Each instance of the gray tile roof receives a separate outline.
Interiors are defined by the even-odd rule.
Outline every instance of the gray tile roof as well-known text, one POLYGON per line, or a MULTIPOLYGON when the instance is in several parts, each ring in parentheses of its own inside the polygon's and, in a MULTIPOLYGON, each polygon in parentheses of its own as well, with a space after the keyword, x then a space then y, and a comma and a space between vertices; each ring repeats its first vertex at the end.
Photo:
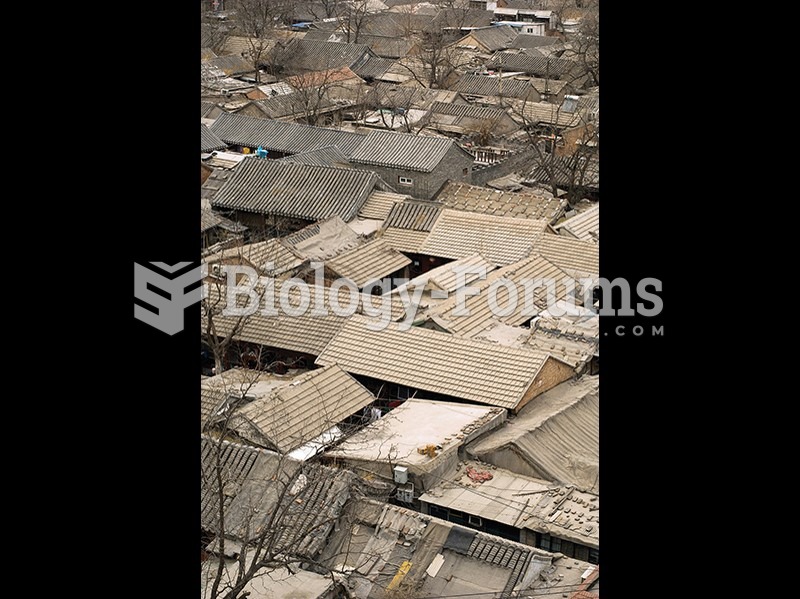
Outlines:
POLYGON ((318 166, 334 166, 344 168, 348 168, 352 166, 346 157, 338 147, 332 145, 288 156, 279 160, 282 162, 295 163, 318 166))
POLYGON ((364 55, 349 67, 359 76, 365 79, 374 79, 382 77, 395 63, 394 59, 382 58, 371 53, 364 55))
POLYGON ((456 43, 456 45, 464 45, 470 43, 468 38, 472 38, 483 47, 492 52, 510 47, 511 44, 518 35, 516 29, 506 24, 501 26, 492 26, 472 30, 463 38, 456 43))
POLYGON ((201 101, 201 118, 205 117, 212 110, 216 107, 216 103, 205 101, 201 101))
POLYGON ((375 130, 370 132, 350 157, 351 162, 363 164, 426 172, 433 171, 452 147, 458 147, 451 139, 375 130))
POLYGON ((259 118, 255 118, 226 113, 219 116, 210 128, 219 138, 229 144, 253 147, 261 146, 270 151, 293 154, 335 145, 343 152, 345 156, 350 157, 356 148, 365 140, 366 136, 350 132, 259 118))
POLYGON ((200 149, 201 153, 205 153, 226 148, 227 144, 220 139, 205 125, 201 123, 201 147, 200 149))
POLYGON ((317 359, 317 364, 324 365, 337 364, 347 372, 483 404, 514 409, 520 402, 549 356, 538 352, 500 346, 426 329, 412 328, 404 331, 391 324, 381 330, 374 331, 367 328, 370 320, 357 315, 350 318, 317 359))
POLYGON ((503 78, 501 83, 500 77, 492 77, 470 74, 465 74, 461 78, 453 87, 454 90, 466 95, 487 96, 498 96, 519 98, 524 99, 532 93, 531 85, 530 81, 511 78, 503 78))
POLYGON ((314 221, 337 215, 347 222, 355 218, 359 210, 375 187, 379 179, 375 173, 359 170, 289 163, 266 159, 250 158, 243 160, 211 199, 211 206, 263 214, 269 214, 314 221))
POLYGON ((511 42, 511 47, 516 48, 534 48, 542 46, 547 46, 559 43, 560 42, 559 38, 550 36, 542 36, 530 34, 520 34, 511 42))
POLYGON ((337 106, 334 102, 330 101, 325 94, 320 99, 312 89, 307 92, 296 92, 278 95, 265 99, 252 101, 252 104, 264 113, 268 118, 275 119, 286 117, 304 117, 310 113, 318 113, 337 106))
POLYGON ((534 50, 527 52, 516 53, 506 52, 499 52, 493 55, 487 66, 493 69, 502 68, 504 72, 517 71, 524 72, 538 77, 563 78, 569 73, 578 69, 579 65, 576 61, 565 59, 544 56, 534 50))
POLYGON ((506 111, 501 109, 471 105, 455 104, 451 104, 437 101, 432 104, 431 112, 435 114, 447 115, 479 120, 498 120, 507 115, 506 111))
MULTIPOLYGON (((275 62, 288 72, 314 71, 339 68, 346 66, 351 68, 365 53, 374 56, 374 54, 366 44, 342 43, 323 41, 311 39, 294 39, 284 48, 276 51, 275 62)), ((356 69, 352 69, 357 73, 356 69)))
POLYGON ((225 55, 202 61, 201 64, 210 69, 218 69, 228 76, 235 76, 254 72, 254 64, 239 55, 225 55))
POLYGON ((235 233, 243 232, 247 228, 240 224, 236 223, 209 209, 205 209, 201 208, 201 233, 215 227, 219 227, 235 233))
MULTIPOLYGON (((224 518, 225 536, 245 544, 251 543, 263 532, 274 531, 275 536, 269 538, 271 550, 278 553, 291 551, 292 556, 314 558, 321 552, 348 498, 354 475, 349 471, 300 462, 282 457, 273 452, 222 441, 220 470, 223 478, 224 518)), ((219 492, 216 466, 217 440, 201 435, 201 526, 212 533, 219 530, 219 492)))
POLYGON ((552 164, 544 166, 536 166, 528 176, 531 181, 549 184, 551 175, 559 186, 573 186, 599 190, 599 161, 595 158, 588 158, 588 165, 582 162, 586 157, 576 155, 571 157, 556 157, 552 164))
POLYGON ((429 232, 434 225, 443 207, 437 203, 418 201, 395 202, 385 220, 384 227, 429 232))

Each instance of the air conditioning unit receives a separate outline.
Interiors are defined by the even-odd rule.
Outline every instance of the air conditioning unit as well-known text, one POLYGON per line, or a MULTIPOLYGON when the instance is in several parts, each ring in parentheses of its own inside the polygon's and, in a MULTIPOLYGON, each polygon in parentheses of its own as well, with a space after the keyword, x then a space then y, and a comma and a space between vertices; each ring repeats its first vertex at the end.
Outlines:
POLYGON ((407 467, 395 466, 393 471, 394 473, 394 482, 398 484, 406 484, 408 481, 408 471, 407 467))
POLYGON ((407 486, 401 487, 397 489, 396 496, 397 500, 402 503, 413 504, 414 500, 414 484, 408 484, 407 486))

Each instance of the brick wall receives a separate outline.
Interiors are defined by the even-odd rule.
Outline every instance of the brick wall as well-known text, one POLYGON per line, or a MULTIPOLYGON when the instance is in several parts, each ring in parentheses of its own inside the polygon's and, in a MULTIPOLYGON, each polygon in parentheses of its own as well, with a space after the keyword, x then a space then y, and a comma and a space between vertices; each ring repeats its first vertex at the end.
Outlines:
POLYGON ((453 146, 444 157, 435 170, 429 173, 380 166, 366 165, 356 165, 356 168, 373 171, 398 193, 411 195, 416 198, 423 199, 431 199, 448 179, 470 183, 472 179, 472 159, 457 147, 453 146), (404 177, 413 180, 411 185, 401 184, 398 177, 404 177), (467 174, 462 173, 467 168, 467 174))
POLYGON ((524 407, 531 400, 560 383, 572 378, 575 373, 572 367, 552 358, 548 358, 545 363, 516 409, 517 412, 524 407))
POLYGON ((506 160, 487 166, 478 166, 473 170, 472 177, 472 185, 486 186, 487 182, 497 178, 502 177, 515 172, 526 172, 532 169, 535 163, 535 150, 532 148, 525 148, 511 154, 506 160))

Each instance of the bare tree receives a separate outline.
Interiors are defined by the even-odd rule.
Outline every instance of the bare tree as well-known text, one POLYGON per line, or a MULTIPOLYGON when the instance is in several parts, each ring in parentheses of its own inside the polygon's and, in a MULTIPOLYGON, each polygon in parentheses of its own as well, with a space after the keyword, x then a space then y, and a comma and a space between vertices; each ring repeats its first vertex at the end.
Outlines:
POLYGON ((531 110, 527 99, 515 105, 512 111, 523 123, 534 158, 532 169, 556 197, 561 189, 566 190, 566 199, 572 206, 581 199, 585 188, 594 175, 593 166, 596 166, 596 157, 599 151, 599 121, 594 110, 580 105, 580 100, 572 97, 567 100, 573 104, 568 112, 563 105, 548 105, 545 118, 537 111, 531 110))
POLYGON ((286 0, 237 0, 235 7, 235 15, 234 20, 238 30, 247 40, 247 49, 244 57, 253 64, 257 84, 261 82, 261 68, 269 59, 276 44, 275 37, 275 32, 286 20, 292 5, 286 0))

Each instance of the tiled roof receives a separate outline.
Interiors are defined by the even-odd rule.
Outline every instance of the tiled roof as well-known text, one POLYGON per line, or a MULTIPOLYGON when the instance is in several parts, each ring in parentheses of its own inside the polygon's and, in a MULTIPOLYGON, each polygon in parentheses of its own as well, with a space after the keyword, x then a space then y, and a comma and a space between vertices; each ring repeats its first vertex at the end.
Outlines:
POLYGON ((261 146, 270 151, 293 154, 335 145, 348 157, 365 140, 366 136, 350 132, 259 118, 255 118, 226 113, 219 116, 210 129, 222 140, 230 144, 253 147, 261 146))
POLYGON ((224 149, 228 146, 212 132, 210 130, 205 124, 201 124, 201 145, 200 150, 203 154, 211 151, 224 149))
POLYGON ((283 162, 295 163, 318 166, 335 166, 344 168, 348 168, 352 166, 345 156, 337 146, 328 146, 305 152, 302 152, 279 159, 283 162))
POLYGON ((386 219, 384 226, 387 228, 396 228, 417 231, 430 231, 438 218, 442 208, 439 204, 431 202, 421 201, 407 201, 402 203, 398 202, 393 206, 386 219))
POLYGON ((228 76, 235 76, 254 72, 254 64, 239 55, 225 55, 206 60, 201 62, 206 68, 213 69, 218 69, 228 76))
MULTIPOLYGON (((292 556, 314 558, 319 554, 347 500, 353 477, 352 472, 291 460, 273 452, 222 441, 220 466, 223 486, 225 536, 248 545, 266 531, 271 550, 280 553, 291 551, 292 556)), ((216 455, 218 441, 201 435, 201 526, 212 533, 218 530, 219 504, 220 492, 217 481, 216 455)))
POLYGON ((326 266, 339 276, 352 280, 360 290, 367 282, 382 278, 399 270, 409 264, 411 260, 393 248, 381 237, 370 241, 338 256, 326 262, 326 266))
POLYGON ((537 350, 545 352, 557 357, 576 368, 593 358, 598 351, 599 341, 597 337, 587 336, 581 332, 572 334, 560 330, 548 329, 546 324, 541 327, 538 320, 526 342, 527 345, 537 350))
POLYGON ((511 78, 503 78, 469 74, 465 74, 459 80, 452 89, 466 95, 487 96, 497 96, 510 97, 524 99, 532 92, 530 81, 511 78))
POLYGON ((320 98, 312 89, 307 92, 296 92, 274 96, 264 99, 253 101, 253 105, 269 118, 274 119, 285 117, 303 118, 308 114, 322 112, 337 105, 328 99, 324 92, 320 98))
POLYGON ((563 213, 566 200, 543 196, 528 192, 508 192, 481 187, 457 181, 449 180, 435 196, 435 200, 444 206, 453 209, 507 217, 540 219, 552 222, 563 213))
POLYGON ((209 113, 216 107, 216 103, 205 101, 201 101, 201 118, 205 117, 209 113))
POLYGON ((268 159, 248 158, 239 165, 211 200, 212 206, 264 214, 269 214, 314 221, 338 215, 345 221, 352 220, 375 187, 378 177, 373 173, 359 170, 288 163, 268 159))
POLYGON ((518 36, 518 32, 512 26, 503 25, 501 26, 493 26, 474 29, 462 39, 454 44, 458 46, 469 44, 469 38, 473 38, 477 42, 483 47, 492 52, 510 47, 515 38, 518 36))
POLYGON ((299 75, 286 78, 286 83, 298 89, 326 85, 331 85, 338 82, 361 79, 349 68, 345 66, 337 69, 331 69, 306 73, 299 75))
POLYGON ((226 54, 248 57, 252 56, 254 52, 262 57, 266 57, 267 53, 275 46, 277 40, 260 38, 250 38, 243 36, 228 35, 225 39, 223 49, 226 54))
POLYGON ((431 107, 431 113, 454 116, 480 120, 493 120, 500 119, 508 114, 502 109, 470 105, 443 103, 436 101, 431 107))
POLYGON ((355 163, 426 172, 432 172, 452 147, 458 147, 451 139, 439 137, 423 136, 409 134, 372 130, 350 157, 351 161, 355 163))
POLYGON ((599 204, 589 209, 574 216, 558 224, 554 228, 560 235, 572 237, 586 241, 593 241, 599 244, 599 204))
POLYGON ((200 225, 201 233, 218 226, 232 232, 241 232, 246 228, 239 224, 238 224, 207 208, 201 208, 201 214, 200 225))
POLYGON ((528 81, 540 94, 559 94, 563 89, 569 85, 570 82, 552 79, 533 78, 528 81))
POLYGON ((385 230, 382 236, 389 245, 399 251, 407 253, 420 253, 420 249, 426 240, 429 233, 424 231, 417 231, 394 228, 390 228, 385 230))
MULTIPOLYGON (((317 287, 309 286, 311 293, 309 308, 304 314, 297 316, 287 314, 281 307, 278 297, 275 298, 274 305, 278 313, 278 316, 265 316, 261 310, 245 318, 217 315, 213 320, 217 336, 224 337, 234 331, 232 340, 277 348, 285 350, 313 355, 319 355, 346 320, 346 316, 338 316, 330 310, 329 305, 325 315, 317 316, 312 314, 316 301, 317 287)), ((291 306, 300 306, 299 299, 290 296, 291 306)), ((208 321, 204 318, 200 329, 204 331, 208 321)), ((327 303, 327 287, 322 292, 327 303)), ((342 300, 342 305, 347 306, 346 300, 342 300)))
MULTIPOLYGON (((484 280, 471 283, 472 287, 480 293, 466 298, 464 305, 470 314, 462 316, 456 315, 457 297, 453 296, 431 310, 436 317, 436 322, 445 327, 451 332, 468 337, 473 337, 484 331, 498 321, 510 326, 520 326, 530 320, 539 312, 547 308, 547 288, 539 287, 533 291, 533 299, 528 301, 526 286, 537 280, 547 279, 556 281, 555 300, 563 299, 567 293, 565 283, 570 279, 569 275, 541 256, 534 256, 492 272, 484 280), (509 280, 517 291, 516 306, 506 316, 496 316, 490 304, 488 291, 497 280, 509 280)), ((498 308, 505 309, 513 305, 505 291, 497 291, 496 301, 498 308)))
POLYGON ((382 76, 396 63, 393 59, 377 57, 372 54, 367 54, 362 57, 351 65, 352 70, 359 76, 365 79, 374 79, 382 76))
POLYGON ((392 324, 381 330, 374 331, 367 328, 370 321, 360 316, 352 316, 316 360, 319 365, 337 364, 347 372, 483 404, 513 409, 517 406, 547 359, 546 355, 537 352, 498 346, 431 330, 415 328, 403 331, 392 324))
POLYGON ((201 426, 205 426, 209 419, 209 417, 213 415, 216 410, 220 408, 227 398, 227 396, 220 390, 201 387, 201 426))
POLYGON ((323 41, 311 39, 294 39, 285 48, 278 50, 274 59, 276 63, 289 72, 315 71, 345 67, 351 67, 366 53, 374 55, 366 44, 340 43, 323 41))
POLYGON ((360 218, 380 220, 385 221, 395 204, 403 202, 408 196, 391 192, 375 191, 370 196, 362 207, 359 213, 360 218))
POLYGON ((597 243, 551 234, 543 234, 534 245, 535 250, 567 272, 575 272, 585 276, 599 276, 599 247, 597 243))
POLYGON ((553 36, 544 36, 529 34, 519 34, 512 42, 510 47, 515 48, 534 48, 542 46, 547 46, 559 43, 560 39, 553 36))
POLYGON ((522 113, 527 124, 531 125, 540 123, 544 124, 555 125, 561 127, 574 127, 585 123, 586 122, 579 113, 571 112, 567 112, 561 109, 559 105, 547 102, 525 102, 518 111, 522 113))
POLYGON ((550 185, 551 175, 558 186, 594 189, 599 190, 599 161, 595 158, 588 158, 588 164, 582 163, 587 157, 577 155, 569 157, 556 157, 552 164, 536 166, 529 175, 530 180, 550 185))
POLYGON ((304 261, 286 248, 277 237, 266 240, 228 248, 205 257, 203 261, 209 264, 222 261, 245 261, 264 274, 272 276, 284 273, 301 265, 304 261), (271 261, 273 265, 271 269, 267 266, 271 261))
POLYGON ((267 443, 271 449, 287 453, 309 442, 374 401, 374 396, 351 376, 335 365, 309 372, 292 379, 290 383, 276 388, 272 392, 259 397, 240 408, 231 419, 229 426, 250 442, 258 444, 267 443))
POLYGON ((419 497, 423 502, 463 512, 514 527, 528 529, 595 548, 599 548, 599 495, 577 491, 569 487, 560 487, 546 481, 517 474, 509 470, 498 468, 491 469, 492 478, 481 483, 477 488, 467 474, 467 467, 479 471, 486 469, 484 464, 468 460, 446 483, 438 485, 419 497))
POLYGON ((458 96, 457 92, 452 90, 432 89, 413 86, 404 86, 391 83, 380 82, 371 87, 369 98, 370 105, 378 107, 428 110, 435 101, 451 102, 458 96))
POLYGON ((446 258, 455 259, 462 258, 478 252, 489 260, 499 265, 510 264, 530 255, 534 243, 541 237, 548 221, 502 217, 447 209, 443 209, 419 253, 446 258))
POLYGON ((575 380, 560 385, 540 395, 521 410, 512 424, 501 430, 494 431, 467 446, 467 455, 494 463, 495 458, 501 461, 505 455, 512 455, 519 466, 518 473, 563 484, 572 484, 583 490, 599 493, 599 402, 598 377, 585 375, 575 380))
POLYGON ((534 50, 524 52, 499 52, 493 55, 487 66, 493 69, 501 69, 506 72, 519 71, 545 78, 563 78, 578 67, 578 63, 571 60, 544 56, 534 50))

